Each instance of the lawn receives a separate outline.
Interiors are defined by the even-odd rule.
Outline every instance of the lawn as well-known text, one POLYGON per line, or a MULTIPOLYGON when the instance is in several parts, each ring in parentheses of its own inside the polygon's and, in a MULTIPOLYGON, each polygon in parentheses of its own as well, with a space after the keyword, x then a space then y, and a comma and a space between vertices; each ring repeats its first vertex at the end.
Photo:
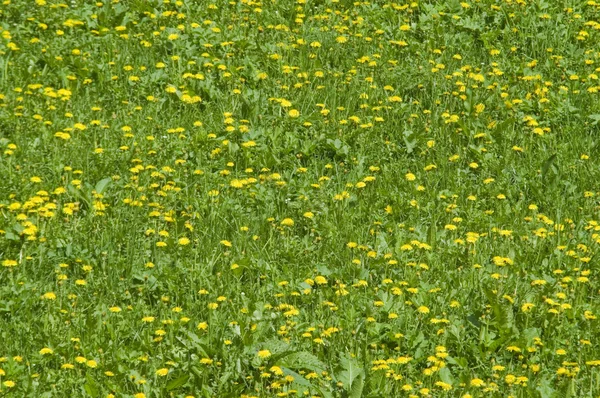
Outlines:
POLYGON ((279 0, 108 0, 102 1, 0 0, 0 397, 185 398, 358 397, 533 397, 537 398, 596 397, 600 394, 600 287, 597 252, 600 244, 600 2, 576 0, 423 0, 419 1, 279 0))

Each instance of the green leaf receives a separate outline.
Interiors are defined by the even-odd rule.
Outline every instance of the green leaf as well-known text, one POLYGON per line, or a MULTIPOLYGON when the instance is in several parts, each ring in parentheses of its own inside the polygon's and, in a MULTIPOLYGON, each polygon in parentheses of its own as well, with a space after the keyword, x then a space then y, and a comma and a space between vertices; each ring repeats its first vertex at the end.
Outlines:
POLYGON ((494 352, 498 349, 509 340, 510 340, 511 336, 509 334, 505 334, 500 337, 494 340, 489 341, 487 345, 488 351, 493 352, 494 352))
POLYGON ((444 367, 440 369, 439 374, 441 381, 443 381, 445 383, 450 384, 452 385, 454 381, 452 374, 448 367, 444 367))
POLYGON ((545 182, 547 179, 547 175, 549 170, 552 166, 556 160, 557 156, 556 154, 553 154, 543 163, 541 171, 542 179, 545 182))
MULTIPOLYGON (((494 316, 493 315, 492 321, 494 325, 500 333, 500 336, 504 339, 499 339, 501 344, 505 342, 509 338, 513 338, 514 315, 512 306, 508 306, 500 304, 496 295, 491 291, 486 289, 484 291, 492 308, 494 316)), ((495 340, 496 344, 499 340, 495 340)), ((499 345, 495 345, 496 349, 499 345)))
POLYGON ((435 222, 436 221, 432 221, 429 227, 428 232, 428 244, 433 247, 436 243, 437 229, 435 222))
POLYGON ((299 374, 287 368, 283 367, 282 370, 286 376, 291 375, 294 379, 293 383, 297 384, 301 386, 310 388, 313 387, 311 383, 309 381, 299 374))
POLYGON ((536 389, 537 392, 539 392, 539 397, 542 398, 554 398, 558 395, 556 395, 556 390, 553 389, 551 385, 552 384, 550 380, 544 378, 540 383, 536 389))
POLYGON ((231 154, 235 154, 239 149, 240 148, 238 144, 234 142, 229 142, 229 150, 231 154))
POLYGON ((464 369, 466 369, 468 365, 468 361, 466 358, 462 357, 455 358, 453 357, 447 357, 447 360, 450 364, 458 366, 464 369))
POLYGON ((326 369, 326 365, 315 356, 308 352, 296 352, 288 355, 284 357, 280 360, 278 364, 285 367, 292 369, 307 369, 316 372, 321 372, 326 369))
POLYGON ((593 120, 592 125, 597 125, 600 121, 600 114, 591 114, 593 115, 589 115, 589 118, 593 120))
POLYGON ((95 189, 96 193, 101 194, 103 193, 105 189, 109 186, 112 181, 112 178, 108 177, 101 180, 96 184, 95 189))
POLYGON ((178 378, 173 380, 168 383, 166 387, 167 391, 171 391, 176 389, 182 386, 187 382, 189 378, 189 374, 184 374, 178 378))
POLYGON ((210 357, 212 352, 209 347, 206 343, 205 339, 201 339, 194 333, 190 331, 187 331, 187 335, 189 338, 189 340, 183 339, 182 337, 178 337, 178 340, 183 343, 187 347, 193 347, 197 349, 199 354, 210 357))
POLYGON ((6 232, 4 236, 6 240, 19 240, 19 237, 13 233, 11 232, 6 232))
POLYGON ((88 395, 93 398, 95 398, 99 396, 99 390, 96 383, 92 377, 88 374, 87 376, 86 374, 86 384, 84 385, 84 389, 87 395, 88 395))
POLYGON ((348 398, 361 398, 362 396, 363 391, 365 382, 365 377, 364 373, 355 379, 349 392, 348 398))
POLYGON ((339 382, 343 383, 344 387, 347 391, 350 391, 356 378, 360 376, 364 377, 364 371, 359 365, 355 359, 346 354, 340 358, 340 363, 342 371, 337 374, 336 377, 339 382))
POLYGON ((69 184, 67 188, 68 191, 72 196, 81 201, 89 208, 91 202, 87 196, 80 190, 74 187, 73 185, 69 184))
POLYGON ((271 339, 264 342, 258 344, 258 345, 254 350, 258 351, 262 349, 268 349, 271 353, 272 357, 275 357, 287 355, 294 351, 291 350, 291 345, 280 340, 276 339, 271 339))
POLYGON ((528 346, 532 345, 535 338, 541 336, 541 329, 539 328, 530 328, 523 330, 521 333, 521 337, 523 340, 524 345, 528 346))
POLYGON ((508 128, 514 124, 515 120, 514 118, 509 118, 498 124, 494 130, 492 131, 492 135, 495 140, 499 142, 504 138, 504 134, 508 128))

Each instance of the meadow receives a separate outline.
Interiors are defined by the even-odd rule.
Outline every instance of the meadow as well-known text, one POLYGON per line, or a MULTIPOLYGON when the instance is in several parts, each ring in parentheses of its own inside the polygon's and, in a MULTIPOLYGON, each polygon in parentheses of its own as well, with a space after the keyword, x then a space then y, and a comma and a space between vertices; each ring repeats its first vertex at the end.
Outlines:
POLYGON ((341 397, 500 397, 571 398, 600 396, 600 286, 596 253, 600 242, 600 46, 600 2, 589 0, 368 0, 104 0, 100 1, 0 0, 0 397, 184 398, 341 397))

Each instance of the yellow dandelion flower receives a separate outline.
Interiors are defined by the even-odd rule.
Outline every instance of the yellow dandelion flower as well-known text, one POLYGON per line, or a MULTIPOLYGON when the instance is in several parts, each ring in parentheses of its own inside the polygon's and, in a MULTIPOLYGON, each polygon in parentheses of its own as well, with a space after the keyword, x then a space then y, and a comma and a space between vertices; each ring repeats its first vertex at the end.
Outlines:
POLYGON ((165 368, 161 368, 155 372, 157 376, 159 376, 163 377, 168 375, 169 371, 169 369, 165 368))
POLYGON ((42 355, 49 355, 53 354, 54 351, 50 348, 47 347, 43 348, 38 352, 42 355))
POLYGON ((271 356, 271 352, 270 351, 265 349, 266 350, 259 350, 257 354, 259 358, 264 359, 265 359, 271 356))
POLYGON ((294 226, 294 222, 293 219, 289 218, 286 218, 282 220, 281 223, 282 226, 286 226, 290 227, 294 226))

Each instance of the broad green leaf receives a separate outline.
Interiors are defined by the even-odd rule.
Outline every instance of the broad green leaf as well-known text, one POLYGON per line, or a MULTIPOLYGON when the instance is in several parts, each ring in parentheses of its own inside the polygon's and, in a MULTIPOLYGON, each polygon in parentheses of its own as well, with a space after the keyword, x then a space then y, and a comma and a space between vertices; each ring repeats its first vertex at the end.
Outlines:
POLYGON ((552 167, 556 160, 557 156, 555 153, 548 158, 543 163, 541 171, 542 181, 546 182, 549 169, 552 167))
POLYGON ((99 194, 102 194, 107 187, 111 184, 112 180, 112 178, 108 177, 99 181, 96 185, 94 190, 99 194))
POLYGON ((167 391, 172 391, 186 384, 189 378, 189 374, 184 374, 176 379, 172 380, 168 383, 166 387, 167 391))
POLYGON ((296 352, 285 356, 279 360, 278 364, 286 367, 292 369, 306 369, 317 372, 321 372, 326 369, 326 365, 315 356, 313 354, 306 352, 296 352))
POLYGON ((355 359, 346 354, 340 358, 340 363, 342 370, 336 375, 336 379, 343 384, 346 390, 350 390, 356 378, 360 376, 360 375, 364 375, 364 371, 355 359))
POLYGON ((86 382, 84 386, 85 391, 90 397, 95 398, 99 396, 100 392, 96 383, 90 374, 86 375, 86 382))
POLYGON ((509 118, 496 125, 495 129, 492 131, 492 135, 495 140, 499 142, 500 142, 504 139, 504 135, 510 126, 511 126, 515 123, 515 119, 513 118, 509 118))
POLYGON ((539 398, 557 398, 556 390, 552 387, 552 383, 549 379, 545 378, 541 380, 541 381, 537 387, 536 390, 539 394, 539 398))
POLYGON ((290 369, 283 367, 282 366, 282 370, 286 376, 291 376, 294 378, 293 383, 306 387, 312 387, 312 384, 305 378, 301 375, 295 372, 290 369))
POLYGON ((361 398, 363 393, 365 378, 364 373, 363 373, 353 381, 351 388, 348 395, 349 398, 361 398))
POLYGON ((439 374, 440 379, 445 383, 453 385, 452 384, 454 383, 454 379, 450 370, 448 367, 444 367, 440 369, 439 374))

